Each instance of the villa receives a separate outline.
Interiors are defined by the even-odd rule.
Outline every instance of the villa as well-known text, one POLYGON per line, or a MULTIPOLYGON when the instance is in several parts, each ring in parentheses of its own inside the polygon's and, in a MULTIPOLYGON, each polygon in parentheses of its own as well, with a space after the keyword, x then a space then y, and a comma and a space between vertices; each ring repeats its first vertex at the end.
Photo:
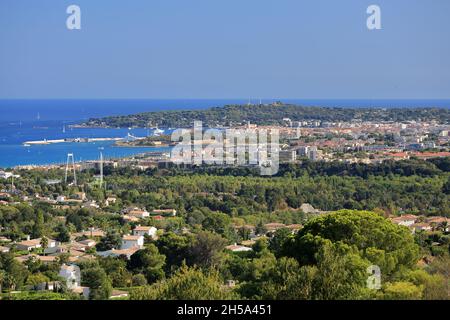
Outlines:
POLYGON ((144 244, 144 237, 140 235, 124 235, 122 239, 122 244, 121 249, 129 249, 134 247, 138 247, 139 249, 143 248, 144 244))
POLYGON ((157 228, 148 226, 137 226, 133 231, 133 235, 136 236, 143 236, 147 235, 153 238, 156 238, 157 228))
POLYGON ((403 215, 399 217, 392 218, 391 221, 396 224, 409 227, 415 224, 418 219, 418 217, 414 215, 410 214, 406 214, 408 215, 403 215))
MULTIPOLYGON (((41 244, 42 238, 36 238, 38 239, 34 239, 30 240, 30 239, 17 243, 16 246, 18 250, 29 251, 40 248, 43 246, 41 244)), ((47 249, 48 248, 52 248, 57 246, 57 241, 50 239, 48 239, 47 249)))

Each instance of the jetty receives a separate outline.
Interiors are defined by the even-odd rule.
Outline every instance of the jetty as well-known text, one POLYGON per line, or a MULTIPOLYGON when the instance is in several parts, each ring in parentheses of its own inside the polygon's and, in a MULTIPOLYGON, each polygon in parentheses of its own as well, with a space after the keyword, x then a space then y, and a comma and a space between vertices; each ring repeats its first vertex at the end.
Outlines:
POLYGON ((41 140, 29 141, 23 142, 23 145, 27 146, 36 145, 45 145, 61 143, 86 143, 90 142, 109 141, 119 141, 125 139, 123 138, 65 138, 67 139, 63 139, 47 140, 48 139, 41 140))

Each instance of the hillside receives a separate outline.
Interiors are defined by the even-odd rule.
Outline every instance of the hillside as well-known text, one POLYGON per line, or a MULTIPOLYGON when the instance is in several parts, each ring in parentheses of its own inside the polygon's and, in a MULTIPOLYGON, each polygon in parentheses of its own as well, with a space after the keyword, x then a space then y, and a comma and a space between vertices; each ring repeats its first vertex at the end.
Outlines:
POLYGON ((435 108, 392 108, 388 109, 374 108, 339 108, 309 107, 285 104, 272 104, 268 105, 231 105, 201 110, 150 112, 124 116, 114 116, 102 118, 93 118, 84 123, 83 126, 104 127, 151 127, 157 125, 161 127, 186 127, 191 126, 194 120, 202 121, 204 126, 226 126, 243 124, 247 121, 260 125, 275 125, 284 123, 283 119, 288 118, 294 121, 312 120, 331 121, 352 121, 356 120, 369 121, 419 121, 423 119, 427 121, 434 120, 444 123, 448 123, 450 119, 450 110, 435 108))

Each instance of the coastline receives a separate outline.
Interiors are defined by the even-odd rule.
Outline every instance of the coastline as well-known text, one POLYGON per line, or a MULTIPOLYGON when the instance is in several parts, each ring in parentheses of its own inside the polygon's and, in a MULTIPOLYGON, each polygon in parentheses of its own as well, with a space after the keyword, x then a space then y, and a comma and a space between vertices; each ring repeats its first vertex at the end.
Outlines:
POLYGON ((45 140, 26 141, 21 144, 25 145, 46 145, 60 143, 87 143, 91 142, 110 141, 119 141, 124 139, 122 138, 75 138, 71 139, 61 139, 49 140, 43 139, 45 140))

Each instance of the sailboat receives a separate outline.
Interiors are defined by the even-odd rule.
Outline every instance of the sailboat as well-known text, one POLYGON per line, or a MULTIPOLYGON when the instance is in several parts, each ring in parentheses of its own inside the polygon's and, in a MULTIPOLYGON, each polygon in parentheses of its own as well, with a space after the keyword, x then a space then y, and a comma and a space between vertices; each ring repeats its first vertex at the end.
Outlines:
POLYGON ((65 133, 66 133, 66 129, 64 124, 63 127, 63 128, 62 132, 65 133))
POLYGON ((40 118, 40 113, 38 112, 37 116, 37 120, 40 120, 41 116, 40 118))

